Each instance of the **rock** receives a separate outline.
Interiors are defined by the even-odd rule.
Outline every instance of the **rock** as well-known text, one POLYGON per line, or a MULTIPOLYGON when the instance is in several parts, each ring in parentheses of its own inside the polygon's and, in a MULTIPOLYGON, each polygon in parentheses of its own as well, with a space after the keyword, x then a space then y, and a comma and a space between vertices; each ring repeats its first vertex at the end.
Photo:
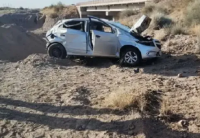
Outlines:
POLYGON ((184 77, 182 73, 179 73, 178 76, 178 78, 180 78, 184 77))
POLYGON ((187 120, 181 120, 178 122, 178 126, 184 128, 188 127, 189 123, 187 120))
POLYGON ((134 135, 134 131, 133 130, 129 130, 131 131, 128 131, 129 136, 130 135, 134 135))
POLYGON ((134 73, 136 74, 140 72, 140 69, 138 68, 136 69, 134 69, 134 73))

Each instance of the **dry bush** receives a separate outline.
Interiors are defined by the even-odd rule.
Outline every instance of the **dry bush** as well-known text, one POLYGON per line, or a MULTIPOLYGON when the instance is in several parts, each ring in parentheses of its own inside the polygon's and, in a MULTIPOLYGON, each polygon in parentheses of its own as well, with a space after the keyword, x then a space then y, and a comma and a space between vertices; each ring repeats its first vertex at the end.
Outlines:
POLYGON ((171 35, 183 34, 187 34, 187 32, 184 26, 183 26, 179 24, 175 24, 177 25, 173 25, 171 29, 171 35))
POLYGON ((163 99, 163 100, 161 104, 159 112, 160 112, 160 116, 168 116, 171 111, 170 109, 169 102, 167 99, 163 99))
POLYGON ((165 30, 166 34, 171 35, 186 34, 187 34, 187 30, 185 26, 181 25, 178 23, 177 24, 173 24, 168 26, 165 26, 165 30))
POLYGON ((77 9, 76 6, 67 6, 63 11, 61 14, 64 18, 79 18, 80 17, 77 9))
POLYGON ((138 14, 138 11, 130 9, 126 10, 125 10, 121 12, 120 13, 120 18, 126 18, 131 16, 134 15, 138 14))
POLYGON ((151 4, 147 4, 142 10, 142 13, 147 14, 145 15, 150 15, 155 9, 155 5, 151 4))
POLYGON ((162 6, 162 7, 158 5, 155 3, 150 3, 152 4, 148 4, 142 9, 142 13, 146 15, 150 15, 149 16, 155 12, 155 13, 159 13, 168 14, 168 9, 167 8, 162 6))
POLYGON ((58 5, 52 5, 49 7, 44 8, 41 12, 45 15, 50 16, 56 17, 54 15, 56 14, 60 16, 58 17, 67 18, 78 18, 80 17, 77 9, 76 6, 65 6, 61 4, 56 4, 58 5))
POLYGON ((180 114, 176 114, 172 109, 170 106, 169 100, 167 98, 163 98, 162 102, 160 104, 159 117, 158 115, 159 119, 164 120, 170 122, 176 122, 183 118, 184 117, 180 114))
POLYGON ((152 19, 153 20, 152 23, 154 29, 160 29, 165 27, 166 26, 170 26, 172 23, 173 25, 173 23, 172 19, 168 18, 165 14, 157 12, 158 13, 154 13, 152 19))
POLYGON ((59 12, 60 13, 61 13, 65 7, 65 5, 60 2, 59 2, 55 5, 53 5, 53 4, 48 7, 43 8, 42 13, 44 13, 46 15, 50 15, 50 17, 55 18, 59 16, 57 16, 59 12))
POLYGON ((157 31, 155 31, 155 38, 162 41, 166 40, 166 36, 169 34, 164 30, 166 29, 161 29, 157 31))
POLYGON ((187 7, 187 10, 185 20, 186 24, 189 25, 200 24, 200 13, 199 15, 200 11, 200 7, 199 9, 200 5, 200 1, 198 0, 194 0, 194 1, 189 3, 187 7))
POLYGON ((197 37, 197 38, 196 51, 195 49, 196 53, 198 53, 199 55, 200 51, 200 25, 196 25, 192 27, 191 28, 192 33, 196 35, 197 37))
POLYGON ((53 19, 58 17, 58 14, 56 13, 52 13, 48 16, 51 18, 53 18, 53 19))
POLYGON ((53 7, 55 12, 59 12, 63 10, 65 6, 63 6, 65 5, 60 2, 58 2, 57 5, 56 5, 53 7))
POLYGON ((142 87, 138 85, 139 86, 135 86, 139 89, 135 89, 123 90, 122 89, 117 91, 112 92, 105 100, 105 102, 103 103, 107 104, 105 105, 111 108, 123 110, 129 108, 133 108, 137 109, 141 112, 143 113, 154 114, 158 114, 159 111, 158 110, 160 106, 161 98, 160 92, 158 91, 156 91, 148 90, 147 87, 142 87))
POLYGON ((106 104, 111 107, 123 110, 124 109, 131 106, 136 106, 137 101, 137 97, 138 98, 136 94, 135 95, 133 90, 132 92, 130 91, 131 92, 117 91, 119 92, 114 92, 109 95, 106 100, 106 104))

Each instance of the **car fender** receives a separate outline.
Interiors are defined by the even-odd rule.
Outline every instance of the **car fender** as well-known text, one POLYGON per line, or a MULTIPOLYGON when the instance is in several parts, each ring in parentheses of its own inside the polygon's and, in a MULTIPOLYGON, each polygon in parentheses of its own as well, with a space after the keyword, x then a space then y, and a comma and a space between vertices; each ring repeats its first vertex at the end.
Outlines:
POLYGON ((48 47, 53 43, 59 43, 62 44, 66 49, 65 45, 65 41, 59 37, 57 37, 51 38, 49 37, 47 38, 49 42, 47 46, 48 47))
POLYGON ((139 50, 137 43, 136 44, 137 39, 133 39, 132 36, 130 39, 130 37, 125 35, 121 35, 120 37, 119 35, 120 46, 122 46, 118 49, 121 49, 123 47, 129 45, 127 46, 132 46, 138 48, 139 50))

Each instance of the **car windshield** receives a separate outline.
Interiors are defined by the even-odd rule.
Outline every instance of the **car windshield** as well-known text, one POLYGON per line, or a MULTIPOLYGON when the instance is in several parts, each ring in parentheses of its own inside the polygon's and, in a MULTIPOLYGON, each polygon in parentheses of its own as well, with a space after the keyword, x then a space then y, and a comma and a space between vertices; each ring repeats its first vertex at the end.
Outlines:
POLYGON ((122 23, 116 22, 108 22, 115 27, 116 27, 123 30, 127 32, 129 32, 131 28, 130 28, 127 26, 120 24, 122 23))

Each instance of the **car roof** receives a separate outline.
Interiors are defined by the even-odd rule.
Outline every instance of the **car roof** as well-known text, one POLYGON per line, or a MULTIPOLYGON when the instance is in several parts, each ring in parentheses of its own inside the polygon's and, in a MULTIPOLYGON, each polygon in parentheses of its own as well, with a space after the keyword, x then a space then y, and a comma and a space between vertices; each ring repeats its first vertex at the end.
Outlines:
POLYGON ((65 19, 61 20, 65 22, 66 21, 88 21, 90 19, 88 18, 73 18, 71 19, 65 19))
MULTIPOLYGON (((63 22, 68 21, 88 21, 90 19, 88 18, 74 18, 70 19, 64 19, 62 20, 63 22)), ((101 19, 100 17, 101 20, 105 22, 109 22, 109 20, 105 19, 101 19)))

